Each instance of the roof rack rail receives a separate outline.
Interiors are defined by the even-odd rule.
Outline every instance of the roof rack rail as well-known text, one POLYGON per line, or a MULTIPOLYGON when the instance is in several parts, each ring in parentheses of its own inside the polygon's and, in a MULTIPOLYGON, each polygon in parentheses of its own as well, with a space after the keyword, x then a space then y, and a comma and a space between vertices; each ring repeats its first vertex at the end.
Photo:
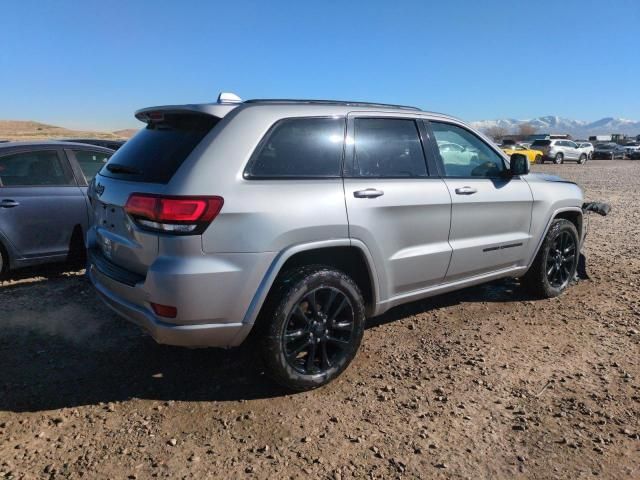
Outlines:
POLYGON ((250 99, 243 102, 251 104, 255 103, 278 104, 302 104, 325 105, 333 105, 365 107, 378 107, 399 109, 417 111, 421 111, 421 109, 417 107, 401 105, 353 101, 324 100, 304 99, 250 99))

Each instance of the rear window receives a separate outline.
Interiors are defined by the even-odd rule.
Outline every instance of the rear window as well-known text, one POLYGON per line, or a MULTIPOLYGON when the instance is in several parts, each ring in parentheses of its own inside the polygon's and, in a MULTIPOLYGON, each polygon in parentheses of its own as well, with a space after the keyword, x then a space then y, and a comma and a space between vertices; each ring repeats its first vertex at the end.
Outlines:
POLYGON ((281 120, 274 125, 260 144, 253 156, 245 172, 245 177, 252 178, 317 178, 340 177, 345 129, 345 118, 318 118, 294 118, 281 120))
POLYGON ((164 114, 160 120, 150 122, 147 126, 128 141, 113 155, 108 163, 100 171, 100 175, 130 181, 156 183, 167 183, 193 150, 211 130, 220 119, 209 115, 188 113, 190 114, 164 114))
POLYGON ((551 142, 550 140, 536 140, 532 143, 531 147, 540 146, 548 146, 552 143, 551 142))

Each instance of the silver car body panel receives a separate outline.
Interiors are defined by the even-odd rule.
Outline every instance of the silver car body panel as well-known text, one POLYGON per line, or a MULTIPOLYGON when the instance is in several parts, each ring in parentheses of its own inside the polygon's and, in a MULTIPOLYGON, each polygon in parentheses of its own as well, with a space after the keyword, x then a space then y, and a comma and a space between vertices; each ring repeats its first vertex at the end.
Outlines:
POLYGON ((124 285, 101 272, 96 264, 90 264, 90 276, 105 302, 120 314, 146 329, 160 342, 188 346, 235 346, 242 342, 251 329, 272 286, 285 262, 299 252, 337 246, 358 248, 365 258, 371 279, 372 301, 367 314, 377 315, 399 304, 507 276, 520 276, 528 269, 555 214, 568 211, 579 213, 583 194, 576 185, 532 174, 508 180, 442 178, 438 175, 409 179, 336 178, 316 179, 256 180, 243 177, 244 168, 264 135, 279 119, 297 117, 324 117, 383 116, 444 121, 472 130, 508 164, 508 157, 483 136, 455 118, 427 112, 351 105, 278 103, 247 103, 236 105, 198 105, 154 107, 136 112, 141 119, 150 112, 191 111, 217 116, 221 120, 199 143, 166 184, 130 182, 103 176, 96 177, 102 195, 91 189, 95 219, 87 238, 90 249, 102 251, 113 264, 139 275, 141 280, 133 286, 124 285), (176 236, 146 232, 138 228, 122 210, 130 194, 136 192, 170 195, 217 195, 224 198, 224 208, 202 235, 176 236), (164 319, 154 315, 151 302, 176 306, 179 313, 176 319, 164 319), (376 198, 355 198, 353 192, 369 188, 379 189, 385 194, 376 198), (468 185, 478 190, 475 196, 459 196, 454 190, 468 185))

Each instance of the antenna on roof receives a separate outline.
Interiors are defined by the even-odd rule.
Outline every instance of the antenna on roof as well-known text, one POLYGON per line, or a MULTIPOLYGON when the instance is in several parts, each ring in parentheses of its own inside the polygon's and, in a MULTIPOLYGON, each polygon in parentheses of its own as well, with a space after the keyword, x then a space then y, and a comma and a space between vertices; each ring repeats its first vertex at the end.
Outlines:
POLYGON ((242 99, 237 95, 233 93, 229 92, 220 92, 218 96, 217 103, 222 104, 229 104, 242 103, 242 99))

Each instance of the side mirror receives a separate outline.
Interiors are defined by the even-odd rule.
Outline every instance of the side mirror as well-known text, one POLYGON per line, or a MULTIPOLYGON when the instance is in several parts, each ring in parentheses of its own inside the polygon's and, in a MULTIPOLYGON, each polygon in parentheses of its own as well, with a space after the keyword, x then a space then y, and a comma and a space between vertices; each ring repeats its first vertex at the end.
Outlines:
POLYGON ((516 176, 525 175, 529 173, 529 162, 526 156, 522 154, 515 153, 510 156, 510 172, 511 176, 516 176))

